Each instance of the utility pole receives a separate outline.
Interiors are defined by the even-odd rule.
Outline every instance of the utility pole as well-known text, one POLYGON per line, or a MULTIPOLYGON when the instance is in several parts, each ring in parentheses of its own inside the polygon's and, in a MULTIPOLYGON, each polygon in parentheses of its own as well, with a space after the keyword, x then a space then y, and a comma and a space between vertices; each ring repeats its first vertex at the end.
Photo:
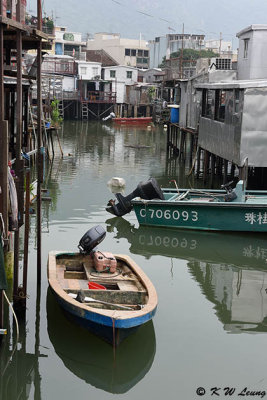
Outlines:
POLYGON ((183 75, 183 56, 184 40, 184 24, 183 22, 182 35, 182 46, 180 54, 179 76, 180 78, 181 79, 183 75))
POLYGON ((220 32, 220 40, 219 44, 220 42, 219 47, 219 56, 221 56, 221 51, 222 37, 222 32, 220 32))

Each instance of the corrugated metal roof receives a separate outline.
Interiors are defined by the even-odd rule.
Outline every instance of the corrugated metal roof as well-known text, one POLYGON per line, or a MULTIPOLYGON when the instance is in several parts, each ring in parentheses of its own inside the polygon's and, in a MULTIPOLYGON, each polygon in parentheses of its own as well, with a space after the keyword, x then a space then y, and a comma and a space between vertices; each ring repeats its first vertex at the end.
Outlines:
MULTIPOLYGON (((9 85, 17 85, 17 81, 16 77, 10 77, 4 76, 4 84, 9 85)), ((28 79, 22 79, 22 85, 26 86, 30 86, 30 83, 28 79)))
POLYGON ((193 86, 197 89, 233 89, 237 88, 241 89, 252 88, 263 88, 267 87, 267 80, 237 80, 233 81, 224 82, 206 83, 199 83, 193 86))

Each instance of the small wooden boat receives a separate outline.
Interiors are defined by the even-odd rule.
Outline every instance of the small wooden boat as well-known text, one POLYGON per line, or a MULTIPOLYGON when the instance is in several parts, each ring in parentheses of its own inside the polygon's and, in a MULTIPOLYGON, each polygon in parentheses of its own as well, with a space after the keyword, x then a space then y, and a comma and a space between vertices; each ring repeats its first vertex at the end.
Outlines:
POLYGON ((97 272, 94 266, 94 260, 90 254, 74 253, 51 251, 48 257, 48 276, 49 284, 57 300, 64 310, 71 314, 76 321, 107 341, 117 345, 134 330, 141 325, 152 319, 156 311, 157 305, 157 296, 155 288, 149 279, 131 258, 125 255, 116 255, 117 266, 115 272, 97 272), (101 289, 89 289, 89 282, 93 282, 101 289))
POLYGON ((152 117, 138 117, 136 118, 113 118, 112 121, 118 124, 136 125, 141 124, 148 124, 152 122, 152 117))

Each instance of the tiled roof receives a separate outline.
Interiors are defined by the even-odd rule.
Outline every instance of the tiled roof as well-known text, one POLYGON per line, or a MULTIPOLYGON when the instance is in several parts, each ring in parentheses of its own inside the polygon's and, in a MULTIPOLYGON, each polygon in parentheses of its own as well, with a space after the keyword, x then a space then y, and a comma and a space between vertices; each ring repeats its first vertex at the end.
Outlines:
POLYGON ((106 66, 111 66, 118 65, 118 61, 117 63, 107 52, 102 49, 100 50, 86 50, 86 61, 89 61, 100 62, 104 68, 106 66))

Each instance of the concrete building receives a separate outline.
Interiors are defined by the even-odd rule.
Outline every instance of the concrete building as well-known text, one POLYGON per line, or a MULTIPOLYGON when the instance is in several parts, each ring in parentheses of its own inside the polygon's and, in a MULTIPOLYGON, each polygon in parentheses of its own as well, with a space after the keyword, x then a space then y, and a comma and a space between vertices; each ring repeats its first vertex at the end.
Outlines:
POLYGON ((190 49, 201 50, 205 49, 205 44, 204 40, 206 35, 186 34, 168 34, 165 36, 157 37, 153 40, 149 41, 150 61, 149 68, 157 68, 162 62, 163 57, 166 57, 166 59, 169 59, 171 54, 183 48, 186 49, 190 49))
POLYGON ((231 56, 233 51, 232 48, 232 42, 230 41, 226 41, 219 39, 208 39, 210 40, 205 40, 205 50, 210 50, 214 52, 214 53, 218 53, 218 55, 223 56, 231 56))
POLYGON ((116 102, 121 104, 125 103, 126 95, 126 86, 137 84, 138 80, 138 69, 130 66, 118 65, 120 66, 115 66, 107 67, 103 68, 104 74, 104 80, 111 81, 112 87, 112 92, 116 92, 117 96, 117 100, 116 102))
POLYGON ((80 93, 80 98, 83 100, 99 101, 101 97, 102 98, 105 91, 105 86, 107 91, 109 88, 109 84, 106 88, 106 84, 101 79, 101 63, 97 62, 76 61, 78 71, 78 78, 77 87, 79 87, 80 93))
POLYGON ((157 68, 153 68, 151 69, 143 70, 139 70, 138 73, 138 82, 141 83, 160 84, 163 82, 165 76, 165 72, 161 70, 163 69, 157 68))
POLYGON ((239 39, 238 66, 238 79, 267 79, 267 25, 265 24, 263 25, 252 25, 242 30, 236 35, 239 39))
POLYGON ((103 49, 115 60, 121 65, 130 66, 140 68, 148 68, 149 64, 149 49, 145 40, 141 40, 121 38, 120 34, 114 33, 95 33, 93 39, 87 40, 87 50, 99 50, 103 49))
POLYGON ((82 40, 82 34, 74 32, 68 32, 65 27, 55 27, 54 31, 55 37, 55 55, 67 55, 72 56, 77 59, 86 59, 85 51, 86 47, 86 42, 82 40))

